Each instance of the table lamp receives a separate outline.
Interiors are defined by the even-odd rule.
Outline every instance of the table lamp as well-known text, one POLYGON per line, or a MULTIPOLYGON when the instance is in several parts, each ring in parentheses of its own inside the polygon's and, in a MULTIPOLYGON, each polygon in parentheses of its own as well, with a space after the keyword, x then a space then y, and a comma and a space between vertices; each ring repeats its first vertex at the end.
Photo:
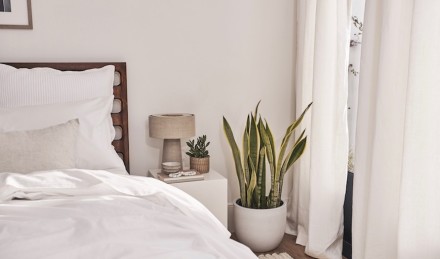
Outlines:
POLYGON ((187 114, 183 113, 181 114, 157 114, 149 116, 149 137, 155 138, 164 139, 163 145, 163 149, 162 162, 179 162, 182 167, 181 138, 189 138, 195 136, 195 118, 194 114, 187 114))

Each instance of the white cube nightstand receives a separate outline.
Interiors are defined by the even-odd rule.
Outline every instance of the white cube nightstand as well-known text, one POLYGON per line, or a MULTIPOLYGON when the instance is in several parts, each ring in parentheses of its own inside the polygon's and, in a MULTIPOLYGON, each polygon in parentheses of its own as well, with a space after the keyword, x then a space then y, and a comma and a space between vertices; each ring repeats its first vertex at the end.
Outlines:
MULTIPOLYGON (((204 206, 210 210, 213 215, 217 217, 222 224, 227 228, 227 211, 228 207, 227 198, 227 179, 214 170, 210 170, 209 173, 204 174, 204 180, 175 183, 172 183, 173 186, 180 189, 193 197, 203 204, 204 206)), ((161 169, 150 169, 147 176, 157 178, 157 174, 161 172, 161 169)))

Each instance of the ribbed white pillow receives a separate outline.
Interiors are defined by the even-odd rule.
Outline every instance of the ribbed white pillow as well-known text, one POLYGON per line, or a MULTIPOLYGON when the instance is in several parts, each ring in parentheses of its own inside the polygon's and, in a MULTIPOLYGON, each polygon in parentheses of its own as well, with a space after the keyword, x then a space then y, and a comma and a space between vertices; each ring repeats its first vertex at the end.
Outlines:
POLYGON ((2 133, 0 131, 0 172, 9 172, 26 173, 34 171, 57 169, 66 169, 75 167, 75 159, 78 130, 79 125, 78 120, 72 120, 66 123, 38 130, 22 131, 17 131, 2 133))
POLYGON ((34 105, 62 103, 85 100, 92 98, 108 96, 113 95, 114 66, 110 65, 97 69, 93 69, 81 71, 61 71, 50 68, 38 68, 28 69, 22 68, 18 69, 8 65, 0 64, 0 107, 16 107, 34 105))

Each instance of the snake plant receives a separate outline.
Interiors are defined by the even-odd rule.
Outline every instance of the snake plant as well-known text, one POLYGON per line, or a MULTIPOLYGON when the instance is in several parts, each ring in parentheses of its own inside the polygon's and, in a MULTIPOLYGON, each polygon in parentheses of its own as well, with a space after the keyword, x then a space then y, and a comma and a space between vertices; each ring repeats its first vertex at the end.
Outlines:
POLYGON ((290 146, 289 152, 286 154, 289 145, 289 141, 295 129, 301 122, 307 110, 311 107, 312 103, 308 105, 298 119, 289 125, 282 141, 278 155, 277 155, 273 136, 267 121, 262 119, 258 114, 259 101, 254 112, 247 115, 246 125, 243 136, 242 151, 240 151, 228 121, 223 116, 223 125, 226 137, 231 148, 240 190, 240 202, 242 207, 261 209, 273 208, 281 206, 281 198, 283 182, 285 174, 298 158, 303 154, 307 141, 307 137, 304 130, 296 140, 290 146), (266 193, 266 159, 270 172, 270 191, 266 193))

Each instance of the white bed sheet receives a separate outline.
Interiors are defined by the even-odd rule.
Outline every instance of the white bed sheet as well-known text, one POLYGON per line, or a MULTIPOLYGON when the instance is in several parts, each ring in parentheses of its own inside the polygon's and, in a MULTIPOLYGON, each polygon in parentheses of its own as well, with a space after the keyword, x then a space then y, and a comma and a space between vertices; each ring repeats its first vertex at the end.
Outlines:
POLYGON ((113 174, 105 171, 70 169, 64 170, 34 172, 26 175, 13 173, 0 173, 0 258, 218 258, 257 258, 248 248, 230 239, 230 234, 218 220, 200 203, 182 191, 152 178, 113 174))
POLYGON ((110 169, 105 169, 105 171, 113 173, 113 174, 126 175, 128 176, 129 175, 125 168, 112 168, 110 169))

